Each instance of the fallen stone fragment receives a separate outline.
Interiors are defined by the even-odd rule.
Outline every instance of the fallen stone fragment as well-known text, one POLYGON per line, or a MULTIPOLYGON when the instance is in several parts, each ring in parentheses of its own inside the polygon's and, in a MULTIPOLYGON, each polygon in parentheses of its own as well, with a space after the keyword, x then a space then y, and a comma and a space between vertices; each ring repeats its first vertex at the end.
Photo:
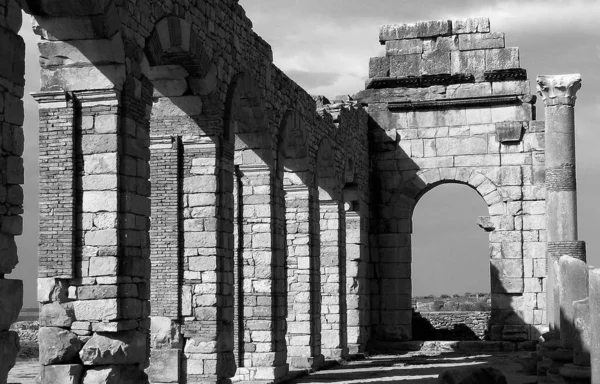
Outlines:
POLYGON ((39 346, 40 358, 40 362, 42 365, 78 363, 78 353, 82 346, 82 342, 75 333, 56 327, 42 327, 39 332, 40 348, 39 346))
POLYGON ((108 333, 97 333, 92 336, 83 347, 79 355, 84 365, 133 364, 143 362, 146 356, 146 335, 140 332, 134 331, 126 331, 128 332, 108 333))

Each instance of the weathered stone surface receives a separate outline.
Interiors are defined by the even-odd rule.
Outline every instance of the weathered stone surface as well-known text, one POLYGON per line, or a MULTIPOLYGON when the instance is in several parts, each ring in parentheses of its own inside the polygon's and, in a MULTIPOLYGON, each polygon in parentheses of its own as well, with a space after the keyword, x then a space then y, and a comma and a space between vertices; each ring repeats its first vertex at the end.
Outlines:
POLYGON ((41 327, 39 333, 40 347, 40 362, 42 365, 63 364, 76 363, 78 360, 78 354, 83 344, 76 334, 65 329, 53 327, 41 327))
POLYGON ((167 349, 165 350, 153 350, 151 354, 151 360, 149 372, 149 377, 152 382, 161 383, 176 383, 179 381, 180 373, 179 371, 181 355, 181 350, 177 349, 167 349))
POLYGON ((151 319, 150 343, 152 348, 163 349, 177 348, 177 347, 181 346, 182 340, 180 334, 179 325, 172 321, 170 318, 153 316, 151 319))
POLYGON ((84 373, 81 384, 135 384, 148 382, 145 374, 136 366, 110 365, 109 366, 89 367, 84 373))
POLYGON ((43 91, 54 91, 58 90, 73 91, 92 89, 122 89, 126 75, 126 69, 124 64, 117 64, 115 65, 107 65, 83 67, 62 67, 50 69, 42 69, 42 77, 43 91))
POLYGON ((375 57, 370 59, 369 68, 369 78, 384 78, 390 76, 390 61, 388 57, 375 57))
POLYGON ((489 18, 480 17, 476 18, 471 18, 464 20, 452 20, 452 32, 456 34, 475 33, 485 33, 490 32, 490 23, 489 18))
POLYGON ((423 53, 423 40, 419 39, 410 39, 408 40, 396 40, 386 41, 386 55, 389 56, 400 55, 415 54, 419 54, 423 53))
POLYGON ((491 32, 489 33, 483 33, 463 34, 459 35, 459 48, 461 51, 472 50, 486 49, 503 48, 505 47, 505 41, 504 33, 499 33, 491 32))
POLYGON ((392 40, 397 40, 413 38, 432 37, 449 35, 451 32, 451 22, 448 20, 443 20, 439 21, 423 21, 412 24, 392 25, 385 25, 380 28, 380 42, 384 43, 385 41, 392 40))
POLYGON ((77 301, 73 302, 74 311, 76 320, 81 321, 108 321, 117 319, 119 314, 118 303, 116 299, 104 299, 100 300, 95 300, 77 301))
POLYGON ((9 235, 0 233, 0 255, 2 255, 0 258, 0 273, 5 274, 10 274, 18 263, 17 247, 13 235, 9 235))
POLYGON ((14 367, 20 347, 19 340, 19 336, 17 332, 11 331, 6 332, 0 332, 0 380, 5 382, 10 369, 14 367))
POLYGON ((123 364, 133 364, 143 362, 146 358, 146 335, 137 331, 127 331, 129 332, 109 333, 95 333, 90 340, 87 341, 79 353, 80 358, 84 365, 100 365, 123 364))
POLYGON ((80 384, 84 368, 81 364, 67 364, 65 365, 56 365, 42 366, 40 372, 42 383, 47 384, 80 384))
POLYGON ((23 282, 20 280, 10 280, 0 279, 0 332, 8 331, 12 323, 14 323, 17 319, 23 303, 23 282))
POLYGON ((485 66, 486 71, 502 70, 507 69, 520 68, 519 49, 517 48, 506 48, 504 49, 492 49, 486 51, 485 66))
POLYGON ((420 71, 421 61, 422 59, 420 54, 414 54, 408 55, 394 56, 390 57, 390 77, 399 77, 420 76, 421 72, 420 71))
POLYGON ((38 302, 42 303, 46 303, 54 301, 59 302, 65 302, 67 299, 68 285, 63 281, 53 278, 37 278, 37 296, 38 302))
POLYGON ((75 315, 72 303, 66 303, 62 304, 56 302, 47 304, 41 306, 40 317, 40 326, 45 327, 51 327, 70 328, 75 319, 75 315))
POLYGON ((41 61, 42 65, 49 66, 47 65, 86 64, 90 63, 97 64, 103 64, 114 63, 121 64, 125 63, 125 55, 121 33, 117 33, 110 39, 77 40, 61 41, 39 41, 38 46, 40 51, 41 61))
POLYGON ((155 118, 174 116, 194 116, 201 115, 203 110, 202 100, 197 96, 182 96, 180 97, 159 98, 152 108, 152 113, 155 118))

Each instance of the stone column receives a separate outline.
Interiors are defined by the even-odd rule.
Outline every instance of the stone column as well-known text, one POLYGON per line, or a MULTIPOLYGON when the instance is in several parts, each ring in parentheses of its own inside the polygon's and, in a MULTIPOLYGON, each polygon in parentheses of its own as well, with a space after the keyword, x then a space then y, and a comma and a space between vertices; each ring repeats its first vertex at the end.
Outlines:
POLYGON ((320 288, 314 281, 310 227, 310 189, 305 186, 285 186, 286 227, 287 239, 287 277, 288 295, 287 333, 286 338, 287 342, 288 360, 293 368, 319 368, 323 363, 323 356, 320 352, 322 346, 316 343, 314 317, 314 313, 318 311, 311 299, 320 288))
POLYGON ((344 214, 341 203, 336 201, 320 201, 320 245, 322 298, 321 315, 321 333, 323 353, 326 358, 334 359, 345 357, 348 353, 347 345, 346 312, 346 284, 345 245, 345 232, 344 214))
POLYGON ((576 99, 576 92, 581 88, 581 77, 578 73, 570 75, 542 76, 537 77, 538 92, 543 98, 546 108, 545 157, 546 177, 547 257, 547 316, 551 330, 560 331, 560 308, 556 280, 558 257, 565 254, 570 255, 581 254, 585 244, 578 242, 577 227, 576 176, 574 106, 576 99))

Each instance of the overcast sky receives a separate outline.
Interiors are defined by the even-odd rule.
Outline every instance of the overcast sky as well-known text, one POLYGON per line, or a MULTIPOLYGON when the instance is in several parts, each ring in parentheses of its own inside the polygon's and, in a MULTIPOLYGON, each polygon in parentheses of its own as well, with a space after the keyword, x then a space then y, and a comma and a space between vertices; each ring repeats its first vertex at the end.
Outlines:
MULTIPOLYGON (((456 19, 478 16, 490 17, 492 32, 506 32, 506 45, 520 47, 522 68, 527 69, 534 89, 536 74, 582 73, 583 85, 576 108, 580 239, 588 241, 588 262, 600 266, 598 217, 600 213, 596 196, 600 185, 600 152, 597 147, 600 142, 599 112, 600 62, 600 33, 598 27, 600 16, 600 2, 596 0, 546 1, 424 0, 239 0, 254 24, 254 30, 273 46, 275 64, 310 93, 332 97, 341 94, 353 94, 363 89, 368 70, 369 57, 383 55, 383 48, 378 41, 378 29, 381 24, 414 22, 421 20, 456 19)), ((487 214, 485 203, 475 192, 464 186, 442 186, 431 191, 419 202, 415 215, 415 233, 413 237, 413 286, 415 295, 435 293, 489 292, 488 236, 475 225, 478 216, 487 214)), ((25 234, 19 240, 21 263, 11 277, 26 279, 25 305, 35 305, 35 274, 37 251, 37 106, 31 97, 25 97, 26 113, 26 179, 25 234)), ((22 33, 27 45, 27 93, 39 90, 39 68, 37 62, 37 36, 32 35, 30 21, 26 17, 22 33)), ((543 106, 538 101, 538 118, 543 120, 543 106)))

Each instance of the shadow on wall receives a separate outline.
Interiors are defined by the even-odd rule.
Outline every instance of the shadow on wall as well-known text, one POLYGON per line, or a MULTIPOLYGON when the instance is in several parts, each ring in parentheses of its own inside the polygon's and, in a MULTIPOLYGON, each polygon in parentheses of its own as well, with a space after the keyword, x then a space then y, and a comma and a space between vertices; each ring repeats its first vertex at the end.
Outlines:
MULTIPOLYGON (((381 127, 396 127, 396 122, 387 120, 392 118, 385 105, 369 105, 370 119, 369 124, 370 146, 373 172, 371 177, 372 215, 371 225, 372 233, 371 237, 373 277, 371 295, 374 308, 372 312, 373 335, 376 340, 390 342, 416 339, 411 333, 412 303, 411 265, 412 261, 411 242, 413 210, 419 200, 427 191, 443 183, 459 183, 475 189, 489 207, 492 201, 506 201, 501 195, 491 199, 491 194, 498 194, 497 186, 474 166, 456 167, 452 164, 441 164, 436 157, 423 158, 422 164, 431 164, 422 169, 404 150, 410 140, 403 143, 396 129, 386 130, 381 127), (483 198, 481 187, 472 187, 470 175, 477 173, 493 190, 483 198)), ((523 293, 524 283, 524 270, 522 259, 497 258, 490 258, 491 314, 485 339, 497 341, 522 341, 535 340, 541 335, 534 325, 533 309, 537 307, 537 293, 523 293), (515 286, 504 286, 511 283, 515 286)))

